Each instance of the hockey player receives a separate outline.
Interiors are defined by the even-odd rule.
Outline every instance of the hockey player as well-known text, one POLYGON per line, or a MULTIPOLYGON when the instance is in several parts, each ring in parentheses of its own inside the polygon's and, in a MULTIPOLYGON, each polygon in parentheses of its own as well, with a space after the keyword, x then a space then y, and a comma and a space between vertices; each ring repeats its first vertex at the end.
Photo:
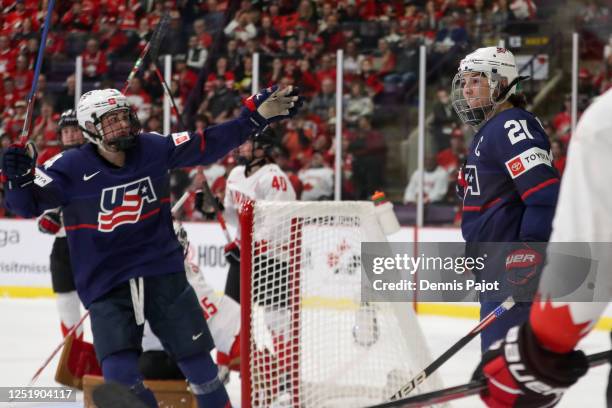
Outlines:
MULTIPOLYGON (((551 300, 551 288, 546 285, 550 276, 554 277, 559 272, 549 265, 544 269, 538 296, 532 307, 529 321, 511 329, 503 341, 498 342, 485 354, 475 376, 485 375, 488 380, 488 388, 480 395, 484 402, 490 407, 550 407, 557 403, 566 389, 572 385, 586 372, 588 365, 583 352, 574 350, 577 344, 592 329, 612 297, 612 252, 609 244, 612 240, 612 218, 609 213, 612 206, 612 196, 609 182, 611 174, 610 161, 612 157, 612 114, 612 90, 608 90, 585 111, 578 124, 569 147, 568 161, 561 186, 559 202, 553 224, 551 242, 595 243, 592 258, 598 260, 597 287, 601 292, 594 302, 562 302, 551 300)), ((612 406, 610 387, 608 383, 607 406, 612 406)))
MULTIPOLYGON (((62 333, 65 337, 70 330, 80 319, 80 302, 75 287, 72 269, 70 263, 66 233, 63 227, 60 208, 45 211, 38 221, 38 227, 41 232, 56 236, 50 258, 50 267, 53 291, 56 295, 62 333)), ((84 137, 78 126, 75 110, 69 109, 61 114, 58 124, 58 138, 63 151, 73 148, 77 148, 85 143, 84 137)), ((82 327, 77 330, 78 337, 82 337, 82 327)))
POLYGON ((494 341, 503 337, 509 328, 526 320, 529 314, 530 300, 537 286, 538 272, 543 261, 539 243, 548 241, 559 188, 559 175, 552 165, 548 138, 538 119, 525 109, 525 99, 517 90, 518 82, 526 78, 519 76, 513 54, 504 48, 487 47, 478 49, 464 58, 453 80, 451 99, 455 111, 463 122, 477 129, 465 165, 459 173, 458 192, 463 201, 462 233, 469 251, 483 252, 484 243, 503 242, 512 243, 503 248, 488 245, 497 255, 488 257, 485 269, 477 277, 500 282, 501 292, 480 296, 481 317, 487 316, 507 295, 513 295, 518 304, 483 331, 481 338, 482 351, 486 350, 494 341))
POLYGON ((141 133, 139 124, 125 96, 115 89, 96 90, 84 94, 78 103, 77 120, 88 142, 83 148, 66 151, 37 168, 30 146, 12 145, 4 155, 2 169, 8 208, 24 217, 35 216, 50 208, 62 207, 77 291, 84 305, 89 309, 96 352, 105 380, 126 385, 152 408, 158 406, 154 396, 144 385, 137 364, 142 338, 142 325, 146 317, 167 351, 173 356, 189 382, 200 407, 229 407, 228 395, 217 377, 217 368, 208 353, 214 346, 195 293, 185 278, 182 249, 173 231, 170 210, 168 173, 169 169, 212 163, 273 122, 294 115, 299 99, 292 87, 281 90, 274 86, 248 98, 238 118, 206 129, 204 133, 179 132, 164 137, 157 134, 141 133))
MULTIPOLYGON (((226 246, 226 257, 230 265, 225 287, 225 294, 240 303, 240 230, 239 215, 242 206, 245 202, 262 200, 277 201, 294 201, 296 197, 295 192, 287 176, 273 161, 274 154, 273 150, 281 144, 279 138, 271 128, 267 128, 264 132, 251 143, 245 143, 240 147, 238 160, 240 164, 231 171, 227 180, 224 204, 227 222, 236 227, 236 237, 234 241, 226 246)), ((270 278, 270 286, 278 274, 284 274, 287 268, 284 262, 278 262, 268 257, 262 252, 252 264, 261 266, 275 264, 273 276, 265 277, 259 277, 263 282, 270 278)), ((278 327, 269 327, 278 355, 285 346, 282 336, 282 329, 278 327)), ((279 322, 285 319, 286 310, 265 310, 264 317, 267 322, 279 322)), ((227 355, 221 352, 217 356, 217 361, 220 366, 226 366, 232 369, 237 369, 235 355, 227 355)), ((254 281, 258 276, 258 271, 254 270, 254 281)))
MULTIPOLYGON (((60 318, 60 325, 63 336, 67 336, 73 326, 79 322, 81 317, 80 307, 81 303, 76 291, 66 235, 62 220, 62 213, 60 208, 46 210, 38 219, 38 227, 41 232, 55 236, 50 259, 50 268, 53 290, 56 296, 56 302, 60 318)), ((93 347, 90 343, 83 340, 83 330, 80 326, 64 351, 68 354, 64 364, 58 368, 56 379, 66 385, 82 388, 82 377, 86 374, 102 375, 96 359, 93 347)), ((76 113, 72 108, 61 114, 57 129, 60 146, 63 151, 81 147, 85 142, 82 132, 79 128, 76 113)))
POLYGON ((279 139, 271 128, 267 128, 261 135, 252 142, 248 142, 242 145, 238 152, 238 164, 230 173, 227 180, 224 201, 224 205, 227 223, 236 227, 236 237, 234 241, 226 246, 225 250, 230 266, 225 288, 225 293, 240 303, 239 284, 240 270, 239 263, 240 231, 239 216, 242 205, 248 201, 266 200, 273 201, 292 201, 296 199, 294 190, 286 175, 273 161, 273 149, 279 145, 279 139))

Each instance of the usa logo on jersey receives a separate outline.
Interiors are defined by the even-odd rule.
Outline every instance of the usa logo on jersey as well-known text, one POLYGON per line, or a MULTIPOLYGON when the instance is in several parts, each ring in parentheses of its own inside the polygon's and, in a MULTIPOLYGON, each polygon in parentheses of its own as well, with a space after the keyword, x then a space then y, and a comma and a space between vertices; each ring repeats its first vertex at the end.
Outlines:
POLYGON ((100 206, 100 211, 98 215, 98 230, 104 232, 112 232, 118 225, 135 223, 139 221, 144 203, 150 203, 157 200, 150 177, 146 177, 139 180, 123 185, 107 188, 102 191, 100 206))
POLYGON ((476 165, 466 165, 464 172, 465 195, 470 194, 475 196, 480 194, 480 187, 478 177, 478 173, 476 165))

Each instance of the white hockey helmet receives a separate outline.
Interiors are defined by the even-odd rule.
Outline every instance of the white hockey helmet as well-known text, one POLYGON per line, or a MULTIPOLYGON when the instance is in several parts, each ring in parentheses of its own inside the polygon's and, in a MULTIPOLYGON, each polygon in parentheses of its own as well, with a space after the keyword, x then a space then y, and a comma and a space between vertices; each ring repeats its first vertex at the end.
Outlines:
POLYGON ((125 95, 118 90, 114 89, 103 89, 90 91, 82 95, 77 106, 77 118, 79 126, 83 131, 84 136, 91 142, 101 146, 113 146, 120 150, 124 150, 132 146, 138 133, 140 132, 140 125, 125 95), (130 129, 129 134, 123 137, 110 141, 105 140, 101 120, 104 115, 120 110, 127 110, 130 120, 130 129), (88 122, 93 125, 93 129, 87 126, 88 122))
POLYGON ((451 97, 453 108, 464 123, 476 126, 488 119, 497 106, 507 100, 509 96, 515 93, 519 81, 527 77, 519 77, 514 55, 508 49, 496 47, 483 47, 469 54, 460 62, 458 72, 453 79, 451 97), (475 95, 467 98, 463 90, 469 78, 486 78, 489 89, 487 97, 475 95))

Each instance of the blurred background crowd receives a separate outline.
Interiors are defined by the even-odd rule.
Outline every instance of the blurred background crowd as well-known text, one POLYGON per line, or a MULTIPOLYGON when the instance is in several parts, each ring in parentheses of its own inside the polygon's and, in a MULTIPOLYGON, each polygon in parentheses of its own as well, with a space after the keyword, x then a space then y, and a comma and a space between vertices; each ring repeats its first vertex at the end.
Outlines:
MULTIPOLYGON (((165 12, 171 17, 158 55, 172 55, 172 79, 170 86, 182 118, 173 113, 171 130, 200 130, 238 115, 243 99, 251 94, 254 52, 260 55, 260 87, 276 84, 299 86, 306 98, 306 106, 298 116, 275 126, 281 140, 275 152, 277 164, 287 172, 301 200, 333 199, 336 109, 336 50, 343 49, 342 199, 368 199, 375 190, 386 191, 403 223, 413 223, 417 186, 415 129, 417 125, 419 45, 427 45, 427 134, 425 174, 426 224, 454 224, 460 219, 460 205, 454 193, 454 183, 474 131, 461 125, 449 102, 450 82, 461 58, 476 47, 504 43, 522 62, 531 78, 523 89, 551 138, 555 165, 562 174, 567 146, 571 141, 569 82, 571 55, 571 26, 580 34, 579 113, 612 84, 612 47, 610 5, 608 0, 338 0, 241 0, 59 0, 55 7, 38 87, 31 137, 39 148, 39 163, 58 153, 57 121, 61 112, 74 107, 76 56, 83 58, 83 91, 107 87, 122 88, 130 70, 165 12)), ((47 0, 1 0, 0 28, 0 149, 5 149, 21 133, 47 0)), ((162 90, 152 65, 145 64, 126 92, 145 130, 162 132, 162 90)), ((207 168, 174 171, 171 190, 176 198, 206 178, 217 196, 223 196, 226 175, 237 162, 232 154, 207 168)), ((201 219, 190 199, 181 216, 187 220, 201 219)), ((0 216, 13 216, 0 206, 0 216)))

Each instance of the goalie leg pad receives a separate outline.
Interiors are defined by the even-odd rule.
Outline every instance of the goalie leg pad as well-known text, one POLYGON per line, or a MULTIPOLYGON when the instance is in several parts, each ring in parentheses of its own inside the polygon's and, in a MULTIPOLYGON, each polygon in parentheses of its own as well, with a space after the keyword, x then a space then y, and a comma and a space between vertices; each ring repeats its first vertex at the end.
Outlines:
POLYGON ((55 375, 55 380, 60 384, 79 389, 83 389, 83 375, 92 375, 101 376, 102 372, 95 355, 95 351, 92 344, 84 341, 80 337, 76 338, 73 334, 66 340, 55 375))
POLYGON ((217 352, 217 364, 220 366, 227 366, 229 370, 240 371, 240 335, 237 335, 231 348, 228 354, 224 353, 220 351, 217 352))

